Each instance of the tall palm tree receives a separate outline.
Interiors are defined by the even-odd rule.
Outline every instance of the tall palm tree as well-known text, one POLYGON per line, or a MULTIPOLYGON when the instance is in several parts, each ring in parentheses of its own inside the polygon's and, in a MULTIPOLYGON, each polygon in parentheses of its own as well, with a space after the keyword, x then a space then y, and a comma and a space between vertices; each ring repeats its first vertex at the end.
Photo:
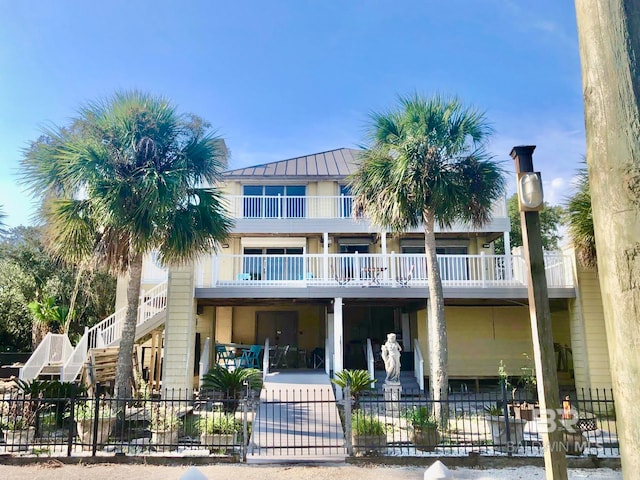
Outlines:
POLYGON ((568 232, 580 262, 587 268, 595 268, 597 264, 597 258, 594 229, 589 180, 586 168, 579 169, 575 193, 567 200, 566 207, 566 216, 568 227, 568 232))
MULTIPOLYGON (((390 111, 372 114, 369 129, 369 145, 362 155, 359 167, 351 178, 350 185, 355 198, 355 210, 365 215, 380 227, 399 232, 422 225, 424 230, 428 280, 430 313, 428 323, 430 360, 430 387, 433 400, 446 400, 448 387, 448 366, 447 338, 442 283, 436 255, 435 225, 448 228, 455 221, 465 221, 477 226, 490 221, 492 204, 503 195, 504 183, 502 168, 488 156, 483 147, 492 130, 483 113, 464 105, 456 98, 446 98, 439 95, 428 98, 416 95, 399 98, 399 104, 390 111)), ((436 401, 436 413, 443 422, 446 409, 440 409, 436 401)))
POLYGON ((176 108, 167 99, 136 91, 118 92, 104 101, 86 104, 68 127, 50 129, 26 151, 22 163, 22 179, 42 200, 41 215, 45 223, 48 246, 57 256, 79 265, 91 257, 118 274, 128 273, 127 311, 121 338, 116 375, 115 395, 124 399, 131 394, 132 359, 144 253, 157 249, 162 262, 168 264, 193 260, 198 254, 215 249, 218 242, 227 236, 231 223, 224 210, 220 192, 213 186, 219 178, 224 159, 219 140, 208 131, 209 125, 195 116, 178 114, 176 108))

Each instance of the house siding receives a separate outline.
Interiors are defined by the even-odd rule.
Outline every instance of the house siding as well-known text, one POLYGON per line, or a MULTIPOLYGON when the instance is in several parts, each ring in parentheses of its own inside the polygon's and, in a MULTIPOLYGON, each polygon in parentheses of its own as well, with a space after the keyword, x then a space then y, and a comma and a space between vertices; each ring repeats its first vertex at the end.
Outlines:
POLYGON ((572 345, 575 373, 576 389, 589 389, 612 388, 609 357, 602 300, 597 271, 587 271, 576 262, 575 271, 577 289, 577 298, 570 303, 572 345))
MULTIPOLYGON (((524 353, 533 361, 529 307, 450 307, 445 308, 448 339, 449 369, 449 378, 465 378, 498 377, 498 369, 501 359, 506 366, 509 375, 519 376, 522 368, 531 366, 524 353)), ((567 310, 552 314, 554 341, 563 344, 570 343, 569 330, 569 319, 567 310)), ((428 338, 426 308, 417 313, 417 323, 420 346, 425 362, 425 374, 428 375, 428 338)))
POLYGON ((163 387, 169 396, 172 390, 183 389, 190 390, 193 386, 193 371, 194 359, 196 302, 193 295, 195 284, 193 266, 189 265, 171 268, 168 280, 167 316, 165 323, 164 361, 163 372, 163 387))

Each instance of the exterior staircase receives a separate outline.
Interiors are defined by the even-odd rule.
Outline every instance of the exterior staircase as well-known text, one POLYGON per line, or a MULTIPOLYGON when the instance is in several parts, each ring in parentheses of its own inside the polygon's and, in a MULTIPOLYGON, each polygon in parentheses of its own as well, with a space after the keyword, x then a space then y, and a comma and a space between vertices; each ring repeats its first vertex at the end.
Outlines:
MULTIPOLYGON (((72 347, 67 335, 53 334, 49 333, 36 349, 20 371, 20 378, 25 381, 30 381, 42 375, 49 377, 58 377, 63 381, 71 382, 77 379, 86 361, 89 349, 115 346, 119 344, 126 315, 126 307, 123 307, 91 328, 87 328, 76 346, 72 347)), ((143 292, 142 297, 138 310, 138 316, 135 339, 138 340, 163 324, 166 317, 167 291, 166 280, 147 292, 143 292)))

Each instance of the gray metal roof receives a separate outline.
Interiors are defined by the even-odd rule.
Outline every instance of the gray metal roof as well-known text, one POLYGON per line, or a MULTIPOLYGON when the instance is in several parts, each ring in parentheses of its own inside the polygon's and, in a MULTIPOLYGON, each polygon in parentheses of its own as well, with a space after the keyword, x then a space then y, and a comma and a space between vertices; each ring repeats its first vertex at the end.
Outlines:
POLYGON ((341 148, 324 152, 258 165, 227 171, 222 174, 227 179, 246 179, 250 177, 254 179, 259 178, 281 179, 306 178, 312 177, 319 178, 343 178, 355 171, 357 159, 360 150, 341 148))

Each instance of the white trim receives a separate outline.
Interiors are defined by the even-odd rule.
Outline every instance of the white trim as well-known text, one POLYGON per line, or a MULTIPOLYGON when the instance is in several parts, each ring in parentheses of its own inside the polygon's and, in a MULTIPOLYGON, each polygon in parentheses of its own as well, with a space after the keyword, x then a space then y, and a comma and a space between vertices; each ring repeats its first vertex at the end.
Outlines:
POLYGON ((278 248, 295 247, 304 248, 306 247, 307 239, 303 237, 243 237, 241 240, 241 248, 278 248))

